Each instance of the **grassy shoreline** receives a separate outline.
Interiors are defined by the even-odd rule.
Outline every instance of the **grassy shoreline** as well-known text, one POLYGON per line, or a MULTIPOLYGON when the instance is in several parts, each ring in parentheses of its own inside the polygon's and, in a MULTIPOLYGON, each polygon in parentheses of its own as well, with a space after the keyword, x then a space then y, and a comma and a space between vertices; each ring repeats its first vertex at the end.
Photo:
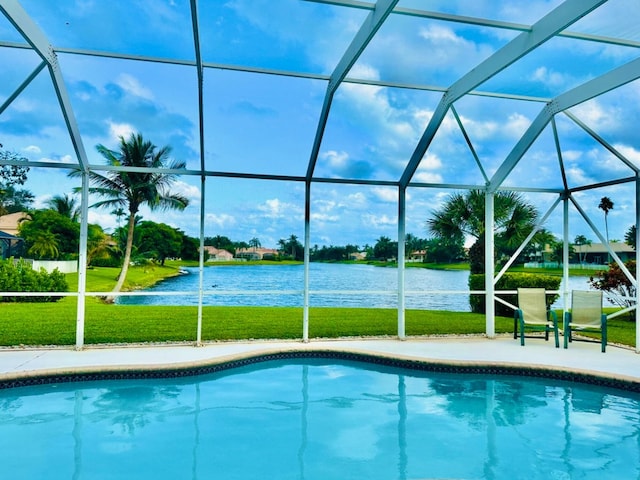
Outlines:
MULTIPOLYGON (((85 298, 85 344, 113 344, 167 342, 196 342, 198 307, 178 306, 151 306, 106 304, 93 295, 85 298)), ((0 303, 0 346, 74 345, 78 302, 74 295, 52 303, 0 303)), ((204 306, 202 310, 202 341, 217 341, 263 339, 302 339, 303 308, 299 307, 238 307, 204 306)), ((313 307, 309 314, 309 338, 397 336, 397 309, 313 307)), ((412 336, 484 334, 485 330, 485 315, 466 312, 407 310, 405 315, 406 335, 412 336)), ((180 268, 187 265, 181 262, 168 262, 163 266, 130 268, 125 289, 129 291, 147 288, 166 279, 180 274, 180 268)), ((109 292, 116 282, 118 268, 92 268, 87 271, 87 292, 109 292)), ((635 342, 635 323, 624 317, 609 321, 609 339, 611 343, 633 346, 635 342)), ((513 318, 496 317, 495 332, 502 335, 513 331, 513 318)), ((68 274, 70 290, 75 291, 79 274, 68 274)), ((257 263, 243 261, 244 265, 257 263)), ((273 266, 281 263, 266 262, 273 266)), ((207 263, 207 268, 216 266, 207 263)))

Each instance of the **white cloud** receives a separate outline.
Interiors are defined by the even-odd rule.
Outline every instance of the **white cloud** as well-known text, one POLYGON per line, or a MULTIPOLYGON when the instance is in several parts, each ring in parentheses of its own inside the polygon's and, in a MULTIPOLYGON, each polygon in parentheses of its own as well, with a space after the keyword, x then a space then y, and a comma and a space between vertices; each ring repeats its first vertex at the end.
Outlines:
POLYGON ((635 164, 636 166, 640 167, 640 151, 630 146, 626 145, 614 145, 614 148, 628 160, 635 164))
POLYGON ((534 81, 539 82, 545 85, 555 87, 562 86, 567 83, 567 77, 561 73, 551 70, 546 67, 538 67, 533 73, 530 78, 534 81))
POLYGON ((467 42, 456 34, 452 29, 439 25, 432 25, 427 28, 421 28, 419 32, 419 36, 428 41, 435 44, 463 44, 467 42))
POLYGON ((212 225, 218 228, 228 228, 234 226, 237 222, 234 216, 227 214, 224 213, 220 214, 205 214, 205 222, 206 226, 210 227, 212 225))
POLYGON ((372 190, 375 197, 384 202, 392 203, 396 203, 398 200, 398 190, 394 188, 388 187, 374 187, 372 190))
POLYGON ((393 218, 385 214, 380 215, 370 214, 363 215, 363 220, 366 226, 372 227, 376 229, 382 228, 386 228, 397 224, 397 220, 394 216, 393 218))
POLYGON ((369 65, 361 64, 357 63, 357 64, 353 66, 349 73, 348 77, 371 80, 380 80, 380 75, 378 70, 373 67, 369 65))
POLYGON ((581 185, 593 182, 585 173, 583 169, 575 166, 571 166, 573 167, 566 168, 565 172, 567 179, 570 184, 577 185, 581 185))
POLYGON ((258 205, 257 209, 263 213, 265 217, 270 218, 279 218, 285 216, 289 210, 293 206, 283 203, 278 198, 266 200, 263 205, 258 205))
POLYGON ((171 192, 176 193, 182 195, 188 199, 191 205, 195 204, 199 202, 201 196, 200 189, 197 187, 180 180, 177 180, 172 183, 171 188, 171 192))
POLYGON ((414 176, 413 181, 420 183, 443 183, 443 179, 442 176, 436 173, 426 171, 422 171, 418 170, 414 176))
POLYGON ((338 152, 334 150, 329 150, 331 151, 323 152, 320 156, 320 158, 326 160, 331 168, 341 169, 345 167, 348 163, 349 157, 348 153, 343 151, 338 152))
POLYGON ((41 153, 41 149, 37 146, 34 145, 30 145, 22 149, 22 151, 28 154, 30 154, 37 155, 41 153))
POLYGON ((339 221, 340 217, 337 215, 331 215, 324 213, 312 213, 311 216, 311 220, 315 222, 325 223, 330 222, 335 222, 339 221))
POLYGON ((136 133, 136 129, 131 124, 125 123, 115 123, 110 120, 108 121, 109 129, 109 133, 112 141, 117 142, 119 141, 120 137, 122 137, 126 139, 130 137, 132 133, 136 133))
POLYGON ((520 138, 530 125, 531 121, 523 115, 518 113, 514 113, 508 116, 507 123, 504 128, 504 132, 508 134, 511 138, 520 138))
POLYGON ((154 96, 150 90, 142 85, 139 80, 131 75, 123 73, 118 76, 115 83, 128 93, 135 96, 149 100, 154 100, 154 96))
POLYGON ((574 107, 571 111, 573 113, 581 120, 594 130, 601 132, 614 130, 618 125, 617 118, 619 118, 620 113, 617 108, 611 106, 608 108, 604 107, 597 99, 595 99, 574 107))

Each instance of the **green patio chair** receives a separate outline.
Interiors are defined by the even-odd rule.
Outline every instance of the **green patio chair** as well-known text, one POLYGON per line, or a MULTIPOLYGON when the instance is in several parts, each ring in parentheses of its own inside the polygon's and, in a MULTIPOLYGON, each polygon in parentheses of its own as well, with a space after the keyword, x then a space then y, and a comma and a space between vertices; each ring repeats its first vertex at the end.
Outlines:
POLYGON ((515 312, 514 317, 514 339, 517 339, 519 329, 521 345, 525 346, 525 329, 531 331, 545 331, 545 340, 548 341, 550 329, 553 329, 555 337, 555 346, 559 349, 559 343, 558 322, 556 313, 547 307, 545 288, 518 288, 518 307, 515 312))
POLYGON ((594 290, 590 291, 572 290, 571 310, 564 315, 564 348, 568 348, 568 342, 572 342, 572 332, 575 330, 583 331, 600 332, 601 338, 601 349, 604 354, 606 349, 607 337, 607 316, 602 312, 603 296, 602 291, 594 290))

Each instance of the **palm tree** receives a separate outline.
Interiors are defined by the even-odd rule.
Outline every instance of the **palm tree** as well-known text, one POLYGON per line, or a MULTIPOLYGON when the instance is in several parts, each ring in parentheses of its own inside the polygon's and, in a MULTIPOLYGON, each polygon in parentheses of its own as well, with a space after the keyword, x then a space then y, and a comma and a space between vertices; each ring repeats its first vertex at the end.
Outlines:
MULTIPOLYGON (((577 235, 574 240, 574 244, 579 247, 583 246, 587 246, 592 244, 592 241, 588 239, 583 235, 577 235)), ((579 259, 579 263, 582 264, 585 262, 587 254, 586 248, 581 248, 582 252, 578 254, 579 259)))
POLYGON ((34 238, 32 246, 29 248, 28 253, 37 257, 40 259, 57 259, 59 255, 59 247, 56 235, 50 231, 46 230, 47 231, 40 231, 34 238))
MULTIPOLYGON (((480 190, 471 190, 465 193, 456 193, 451 195, 440 210, 433 212, 433 217, 427 220, 427 228, 437 237, 451 241, 464 242, 465 237, 471 236, 476 239, 469 252, 470 260, 470 269, 472 274, 484 272, 485 202, 485 193, 480 190)), ((498 191, 494 197, 494 216, 496 247, 497 255, 512 253, 522 242, 535 226, 538 215, 537 210, 523 199, 521 195, 515 192, 498 191)))
MULTIPOLYGON (((607 244, 609 244, 608 220, 608 212, 614 208, 614 203, 610 198, 605 196, 606 197, 602 197, 598 206, 599 209, 603 210, 604 214, 605 224, 605 228, 607 244)), ((608 263, 610 262, 610 255, 611 254, 607 253, 608 263)))
POLYGON ((79 222, 80 210, 76 199, 66 194, 63 195, 56 195, 47 201, 46 204, 49 208, 66 217, 71 219, 74 222, 79 222))
POLYGON ((110 212, 110 214, 115 215, 117 220, 117 223, 118 229, 121 225, 121 218, 127 215, 125 211, 122 207, 118 207, 110 212))
MULTIPOLYGON (((182 195, 170 192, 169 187, 175 181, 176 175, 154 171, 109 171, 103 175, 92 170, 89 174, 89 178, 93 185, 88 192, 107 198, 93 204, 89 207, 108 208, 124 208, 129 212, 126 244, 122 267, 113 292, 119 292, 124 284, 130 261, 133 242, 136 215, 142 205, 146 205, 152 210, 174 209, 183 210, 188 206, 188 199, 182 195)), ((120 151, 113 151, 100 144, 96 146, 97 151, 103 156, 109 166, 145 168, 154 170, 168 168, 173 170, 184 169, 187 164, 183 161, 171 160, 168 165, 164 165, 169 159, 170 147, 166 146, 159 149, 149 141, 145 140, 141 134, 132 134, 128 140, 120 137, 120 151)), ((70 176, 78 176, 82 172, 74 171, 70 176)))
POLYGON ((253 237, 249 242, 249 246, 253 248, 253 251, 256 252, 257 250, 257 248, 261 247, 261 243, 259 239, 257 237, 253 237))

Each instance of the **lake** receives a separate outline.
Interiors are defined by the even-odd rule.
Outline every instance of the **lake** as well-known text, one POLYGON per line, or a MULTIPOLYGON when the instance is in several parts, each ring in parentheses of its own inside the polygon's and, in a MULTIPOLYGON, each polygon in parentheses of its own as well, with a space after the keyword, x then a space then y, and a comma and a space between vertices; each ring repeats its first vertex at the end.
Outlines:
MULTIPOLYGON (((303 306, 304 265, 222 265, 204 267, 203 284, 204 288, 203 305, 240 306, 303 306)), ((397 293, 398 273, 396 268, 377 267, 372 265, 311 263, 309 267, 310 273, 310 307, 358 307, 397 308, 397 293)), ((408 267, 405 271, 405 305, 407 309, 419 309, 461 311, 470 311, 468 295, 468 271, 447 271, 408 267)), ((137 294, 118 297, 118 303, 130 305, 197 305, 199 274, 198 267, 184 268, 186 274, 164 280, 153 287, 137 294)), ((571 277, 570 289, 587 289, 587 277, 571 277)))

